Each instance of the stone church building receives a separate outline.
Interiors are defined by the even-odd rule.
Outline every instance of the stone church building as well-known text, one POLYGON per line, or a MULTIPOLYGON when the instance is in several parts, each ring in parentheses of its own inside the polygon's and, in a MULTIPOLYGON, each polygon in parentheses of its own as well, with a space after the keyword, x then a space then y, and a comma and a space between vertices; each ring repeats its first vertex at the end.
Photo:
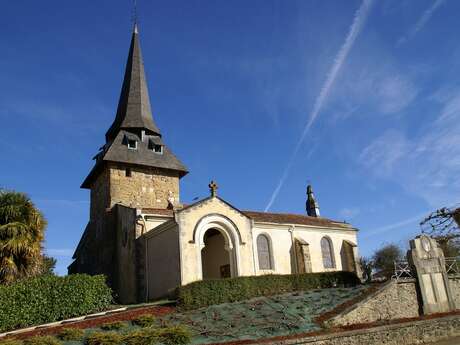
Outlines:
POLYGON ((320 217, 318 205, 309 186, 307 190, 306 215, 241 210, 217 195, 217 184, 210 182, 210 197, 185 206, 180 200, 179 180, 188 173, 187 169, 168 147, 152 115, 137 26, 134 27, 124 78, 115 119, 105 135, 105 143, 94 158, 96 163, 80 187, 90 190, 90 218, 73 256, 74 261, 69 267, 69 273, 105 274, 123 304, 150 300, 166 296, 175 287, 204 279, 270 274, 283 274, 342 270, 358 272, 357 257, 357 230, 348 224, 320 217))

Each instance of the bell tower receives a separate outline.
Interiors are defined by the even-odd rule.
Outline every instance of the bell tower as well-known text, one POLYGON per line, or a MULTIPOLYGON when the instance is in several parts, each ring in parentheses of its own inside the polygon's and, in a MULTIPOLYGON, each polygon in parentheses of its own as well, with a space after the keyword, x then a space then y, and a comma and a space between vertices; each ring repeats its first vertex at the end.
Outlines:
POLYGON ((153 118, 139 39, 138 24, 134 24, 124 77, 115 118, 105 136, 105 143, 95 157, 95 165, 83 183, 81 187, 91 190, 91 198, 90 221, 95 221, 109 209, 118 204, 134 208, 169 208, 180 202, 179 179, 188 173, 186 168, 164 143, 162 135, 153 118))

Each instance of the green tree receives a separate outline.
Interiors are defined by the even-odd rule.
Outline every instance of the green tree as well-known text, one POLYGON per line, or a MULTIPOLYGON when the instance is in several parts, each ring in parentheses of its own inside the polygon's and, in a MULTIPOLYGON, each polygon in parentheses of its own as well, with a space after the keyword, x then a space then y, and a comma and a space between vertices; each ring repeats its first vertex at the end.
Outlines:
POLYGON ((23 278, 33 276, 42 272, 43 266, 43 261, 41 251, 41 245, 44 238, 44 231, 46 226, 46 222, 42 214, 25 194, 12 191, 0 190, 0 284, 7 284, 23 278))
POLYGON ((382 276, 388 279, 393 275, 394 271, 394 265, 395 261, 399 261, 404 259, 403 253, 400 247, 394 244, 387 244, 382 247, 375 252, 372 258, 373 264, 374 262, 374 267, 377 271, 377 276, 382 276))
POLYGON ((54 270, 56 265, 57 261, 55 258, 47 256, 48 255, 43 255, 42 258, 42 265, 41 274, 55 274, 54 270))

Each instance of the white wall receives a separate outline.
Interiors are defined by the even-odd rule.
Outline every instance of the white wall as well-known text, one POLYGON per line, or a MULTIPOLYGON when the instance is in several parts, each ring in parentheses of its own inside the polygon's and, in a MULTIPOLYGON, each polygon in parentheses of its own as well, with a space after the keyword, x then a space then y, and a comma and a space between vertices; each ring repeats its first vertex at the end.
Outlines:
POLYGON ((333 244, 334 257, 336 268, 327 270, 342 270, 340 251, 344 240, 357 244, 357 231, 352 229, 348 230, 324 228, 318 228, 298 225, 294 226, 286 225, 255 223, 253 230, 253 239, 257 271, 257 274, 275 273, 280 274, 287 274, 295 272, 296 265, 294 256, 291 252, 293 246, 292 237, 301 239, 308 243, 310 251, 312 268, 312 272, 321 272, 326 271, 323 266, 320 241, 323 236, 327 236, 331 239, 333 244), (271 239, 274 263, 273 262, 274 269, 271 271, 262 271, 258 269, 256 239, 259 234, 267 234, 271 239), (290 229, 292 230, 292 236, 291 234, 290 229))

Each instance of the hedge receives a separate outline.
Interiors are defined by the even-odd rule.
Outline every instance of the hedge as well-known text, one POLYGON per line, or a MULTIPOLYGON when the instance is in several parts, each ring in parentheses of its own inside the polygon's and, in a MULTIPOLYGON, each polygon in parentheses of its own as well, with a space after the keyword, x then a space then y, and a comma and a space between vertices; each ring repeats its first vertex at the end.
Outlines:
POLYGON ((63 277, 47 275, 26 280, 10 285, 0 287, 0 332, 39 324, 47 323, 100 311, 107 309, 112 302, 112 292, 105 282, 105 277, 101 275, 93 276, 82 274, 76 274, 63 277))
POLYGON ((354 272, 338 272, 311 273, 287 275, 267 275, 205 280, 196 282, 177 288, 176 295, 180 306, 184 309, 194 309, 211 305, 239 301, 255 297, 279 294, 288 292, 306 290, 324 288, 354 286, 360 284, 360 281, 354 272))

